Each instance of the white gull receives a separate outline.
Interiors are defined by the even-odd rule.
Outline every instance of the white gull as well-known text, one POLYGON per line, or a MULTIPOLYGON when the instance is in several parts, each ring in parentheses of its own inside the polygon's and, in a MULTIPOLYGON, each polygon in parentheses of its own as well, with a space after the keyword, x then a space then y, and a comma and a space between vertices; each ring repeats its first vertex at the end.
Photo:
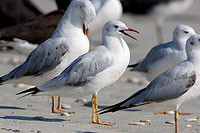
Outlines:
MULTIPOLYGON (((9 73, 5 75, 0 78, 0 84, 17 83, 23 83, 37 86, 38 85, 43 83, 58 75, 76 58, 84 53, 88 52, 89 48, 89 41, 86 35, 87 31, 88 25, 95 17, 96 13, 93 5, 89 0, 73 0, 62 18, 53 34, 49 39, 42 43, 35 49, 30 53, 25 62, 14 69, 9 73)), ((58 113, 62 112, 61 107, 61 100, 59 96, 58 103, 58 107, 56 111, 54 104, 54 97, 52 97, 52 112, 58 113)))
POLYGON ((129 66, 130 67, 132 68, 131 71, 136 71, 142 73, 147 79, 150 82, 160 74, 179 63, 186 59, 186 53, 185 48, 187 39, 192 35, 196 34, 194 30, 194 29, 189 26, 185 25, 178 25, 175 29, 173 33, 173 40, 167 43, 157 45, 150 50, 144 59, 143 59, 137 63, 129 66))
POLYGON ((166 109, 174 110, 175 112, 175 133, 179 132, 178 131, 178 122, 179 108, 181 104, 185 102, 199 97, 200 95, 200 69, 199 71, 200 65, 200 35, 193 35, 188 39, 186 47, 187 59, 177 65, 176 66, 169 69, 160 75, 151 82, 147 87, 143 89, 138 91, 125 100, 121 102, 111 106, 109 106, 99 111, 104 111, 101 113, 113 112, 124 109, 134 107, 144 110, 153 111, 158 111, 162 109, 168 110, 166 109))
POLYGON ((108 125, 112 125, 115 123, 109 123, 101 122, 99 118, 97 100, 97 95, 99 91, 103 88, 112 84, 124 73, 129 63, 130 59, 130 52, 126 42, 122 38, 124 34, 134 39, 136 39, 125 32, 126 31, 132 31, 137 32, 137 31, 129 28, 123 23, 119 21, 110 21, 105 24, 103 29, 102 36, 102 45, 97 47, 91 51, 87 53, 80 56, 58 76, 34 88, 29 89, 17 94, 29 93, 27 95, 34 94, 32 95, 62 96, 78 98, 84 96, 88 95, 93 94, 92 101, 92 123, 99 124, 108 125), (95 118, 95 110, 96 112, 96 121, 95 118))

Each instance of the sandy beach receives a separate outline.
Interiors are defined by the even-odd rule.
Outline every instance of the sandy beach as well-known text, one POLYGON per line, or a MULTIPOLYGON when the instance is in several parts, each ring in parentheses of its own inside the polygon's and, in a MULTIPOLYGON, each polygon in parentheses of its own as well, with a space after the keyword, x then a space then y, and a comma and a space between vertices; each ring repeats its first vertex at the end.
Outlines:
MULTIPOLYGON (((165 133, 174 132, 174 124, 166 124, 166 121, 174 121, 174 115, 155 115, 154 113, 150 112, 141 111, 134 108, 118 112, 105 114, 100 116, 101 121, 117 123, 113 126, 107 126, 91 124, 90 122, 91 118, 91 103, 90 101, 92 96, 84 97, 88 101, 84 102, 77 102, 76 99, 62 98, 62 103, 65 104, 71 105, 71 109, 68 109, 76 113, 69 116, 62 116, 59 114, 55 114, 51 113, 51 98, 46 96, 41 97, 41 96, 34 97, 30 96, 17 100, 18 97, 15 94, 25 89, 26 88, 18 88, 13 85, 2 85, 0 88, 1 93, 0 100, 0 133, 10 133, 14 132, 25 133, 58 133, 62 132, 67 133, 97 133, 95 132, 104 133, 120 133, 124 132, 133 133, 165 133), (150 120, 150 122, 140 126, 138 125, 128 125, 131 123, 138 122, 141 120, 150 120)), ((137 42, 126 37, 123 38, 128 42, 131 53, 131 59, 130 64, 134 63, 143 58, 146 54, 148 50, 157 44, 154 22, 129 14, 123 14, 121 20, 126 23, 126 25, 140 31, 140 35, 135 35, 138 40, 137 42)), ((107 87, 101 90, 98 95, 98 103, 100 109, 109 105, 122 101, 133 93, 145 87, 146 80, 144 76, 135 72, 131 72, 127 69, 123 76, 124 80, 116 82, 113 86, 107 87), (139 79, 140 83, 134 84, 127 81, 129 79, 134 77, 139 79)), ((175 27, 179 24, 185 24, 194 28, 197 33, 200 33, 200 8, 199 10, 200 0, 195 0, 191 8, 186 13, 171 17, 164 22, 163 29, 165 42, 171 41, 172 33, 175 27)), ((180 110, 183 112, 189 112, 194 114, 187 116, 180 116, 179 123, 179 133, 200 133, 200 99, 182 104, 180 110), (186 121, 191 118, 197 118, 197 122, 192 122, 186 121)), ((13 50, 8 51, 0 51, 0 74, 1 76, 7 73, 27 58, 13 50)), ((101 41, 100 37, 96 37, 93 41, 95 46, 99 45, 101 41)))

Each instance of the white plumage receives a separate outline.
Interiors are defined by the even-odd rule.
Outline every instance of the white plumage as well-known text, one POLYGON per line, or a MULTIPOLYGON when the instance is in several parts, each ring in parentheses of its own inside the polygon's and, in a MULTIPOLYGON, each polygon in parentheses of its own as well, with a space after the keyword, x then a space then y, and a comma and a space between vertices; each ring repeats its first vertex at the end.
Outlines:
POLYGON ((30 53, 25 62, 16 68, 6 75, 0 78, 0 84, 13 83, 23 83, 37 86, 38 85, 58 75, 76 58, 84 53, 88 52, 89 48, 89 41, 86 35, 86 30, 89 24, 95 17, 96 13, 93 5, 89 0, 73 0, 62 18, 53 34, 49 39, 42 43, 30 53))
POLYGON ((125 24, 119 21, 110 21, 105 24, 103 29, 102 36, 102 45, 97 47, 91 51, 79 57, 58 76, 34 88, 29 89, 17 94, 27 93, 37 95, 57 96, 78 97, 93 94, 92 102, 93 107, 92 109, 93 113, 92 118, 92 122, 96 124, 113 125, 112 123, 104 123, 100 122, 97 110, 98 110, 97 103, 97 95, 100 89, 104 88, 112 84, 123 74, 127 67, 129 63, 130 59, 130 52, 128 47, 126 43, 122 38, 123 34, 136 39, 124 32, 127 31, 136 31, 127 27, 125 24), (94 107, 96 110, 97 120, 94 119, 94 107))
POLYGON ((128 98, 121 102, 111 106, 104 108, 102 113, 110 112, 114 112, 123 109, 134 107, 151 111, 158 111, 162 110, 171 109, 175 110, 175 132, 177 133, 178 131, 178 114, 180 105, 185 102, 199 97, 200 95, 200 88, 199 90, 200 82, 200 69, 199 71, 200 63, 200 35, 193 35, 188 39, 186 47, 187 59, 175 66, 169 69, 157 77, 145 88, 135 93, 128 98))

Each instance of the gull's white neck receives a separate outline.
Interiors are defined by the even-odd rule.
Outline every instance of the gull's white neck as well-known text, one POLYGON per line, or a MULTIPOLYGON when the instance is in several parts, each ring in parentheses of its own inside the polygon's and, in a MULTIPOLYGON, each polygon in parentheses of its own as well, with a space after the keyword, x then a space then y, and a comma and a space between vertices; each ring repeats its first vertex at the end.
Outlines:
POLYGON ((83 29, 83 21, 79 15, 79 10, 75 9, 74 9, 71 7, 70 6, 68 10, 67 10, 62 18, 59 23, 56 29, 52 35, 51 37, 53 38, 56 37, 65 37, 69 35, 74 34, 77 30, 80 33, 81 30, 83 33, 82 27, 83 29))
POLYGON ((124 38, 118 37, 120 38, 109 36, 104 36, 103 39, 103 43, 105 47, 106 47, 110 54, 111 52, 113 57, 114 56, 113 60, 114 59, 115 61, 113 62, 120 63, 119 67, 120 66, 123 66, 118 70, 124 69, 120 72, 124 72, 130 61, 130 51, 128 46, 124 40, 122 39, 124 38))
POLYGON ((107 36, 103 36, 102 38, 104 46, 106 47, 111 51, 115 52, 119 51, 117 52, 121 51, 125 51, 123 52, 129 51, 129 49, 126 43, 123 39, 124 38, 119 37, 107 36))
POLYGON ((176 49, 181 50, 185 50, 186 42, 187 39, 186 38, 176 39, 174 37, 173 41, 175 45, 173 45, 176 49))
POLYGON ((192 51, 187 51, 187 59, 194 64, 197 64, 195 65, 200 66, 200 51, 198 50, 193 49, 192 51))

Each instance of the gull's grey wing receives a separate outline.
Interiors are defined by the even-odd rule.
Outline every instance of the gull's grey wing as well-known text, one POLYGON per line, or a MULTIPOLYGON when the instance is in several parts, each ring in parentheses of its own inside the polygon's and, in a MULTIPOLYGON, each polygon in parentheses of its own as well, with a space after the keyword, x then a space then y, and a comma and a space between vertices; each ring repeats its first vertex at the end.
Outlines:
POLYGON ((146 103, 157 102, 161 102, 163 101, 177 98, 182 95, 186 92, 195 84, 196 78, 196 74, 193 72, 192 71, 189 75, 187 74, 180 75, 174 78, 172 77, 168 77, 168 76, 164 74, 160 76, 157 78, 152 82, 144 89, 138 94, 133 97, 131 97, 133 98, 124 104, 127 105, 133 104, 135 107, 137 104, 146 103))
POLYGON ((148 53, 145 58, 136 64, 135 65, 131 65, 133 66, 133 70, 144 72, 148 72, 148 68, 155 62, 165 57, 170 54, 170 50, 171 42, 165 44, 161 44, 152 48, 148 53))
POLYGON ((59 88, 59 86, 72 86, 76 87, 81 86, 87 83, 97 74, 101 72, 110 66, 113 62, 112 58, 108 52, 105 51, 107 50, 103 47, 97 47, 97 48, 91 51, 90 52, 78 57, 77 59, 73 61, 71 65, 66 68, 60 75, 51 80, 50 80, 38 87, 41 90, 45 90, 43 91, 50 89, 59 88))
POLYGON ((68 48, 66 44, 62 43, 62 39, 60 38, 56 38, 58 39, 49 39, 43 43, 41 44, 35 49, 31 52, 24 63, 17 67, 9 73, 6 75, 2 77, 2 81, 5 81, 11 79, 16 79, 20 78, 24 76, 37 76, 49 71, 53 69, 58 65, 60 64, 61 60, 63 55, 67 52, 68 48))
POLYGON ((104 108, 102 113, 111 112, 115 112, 115 111, 127 108, 138 106, 151 103, 154 102, 160 102, 177 98, 182 95, 186 92, 195 84, 196 80, 196 75, 194 71, 188 69, 186 70, 185 71, 185 67, 181 67, 177 65, 177 66, 168 70, 167 71, 160 75, 155 79, 145 88, 135 93, 131 96, 125 100, 117 104, 104 108))

